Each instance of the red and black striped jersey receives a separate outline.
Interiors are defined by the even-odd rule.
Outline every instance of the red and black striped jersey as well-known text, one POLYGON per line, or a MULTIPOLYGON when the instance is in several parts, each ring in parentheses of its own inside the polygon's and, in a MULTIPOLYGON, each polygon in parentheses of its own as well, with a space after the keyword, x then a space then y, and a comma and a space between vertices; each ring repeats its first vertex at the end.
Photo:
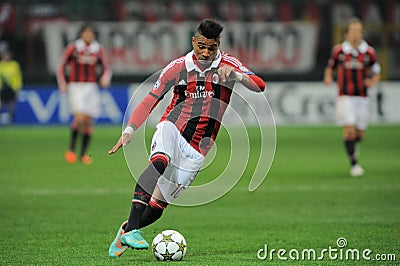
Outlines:
POLYGON ((99 78, 104 75, 106 78, 111 79, 111 69, 104 47, 95 41, 87 45, 82 39, 78 39, 67 46, 64 51, 59 68, 57 72, 57 77, 59 84, 66 83, 66 71, 69 75, 68 82, 97 82, 99 78), (69 65, 69 69, 67 71, 67 65, 69 65))
MULTIPOLYGON (((169 90, 173 89, 173 96, 160 121, 168 120, 175 124, 182 135, 190 145, 202 154, 206 154, 211 147, 218 133, 223 116, 230 101, 232 91, 235 81, 232 80, 222 83, 216 70, 221 66, 226 64, 232 66, 236 71, 252 76, 256 76, 236 58, 222 51, 218 51, 217 55, 212 63, 207 69, 201 70, 195 61, 193 51, 184 56, 173 61, 167 66, 163 70, 153 88, 141 104, 134 111, 128 123, 133 124, 138 128, 148 116, 151 110, 164 96, 169 90)), ((265 83, 263 86, 260 91, 264 89, 265 83)))
POLYGON ((357 48, 352 47, 349 42, 345 41, 342 43, 335 46, 332 50, 331 56, 328 61, 328 67, 333 68, 337 68, 337 81, 340 95, 360 96, 365 97, 367 96, 367 88, 365 84, 365 79, 371 76, 372 74, 380 72, 380 67, 377 58, 375 50, 363 40, 357 48))

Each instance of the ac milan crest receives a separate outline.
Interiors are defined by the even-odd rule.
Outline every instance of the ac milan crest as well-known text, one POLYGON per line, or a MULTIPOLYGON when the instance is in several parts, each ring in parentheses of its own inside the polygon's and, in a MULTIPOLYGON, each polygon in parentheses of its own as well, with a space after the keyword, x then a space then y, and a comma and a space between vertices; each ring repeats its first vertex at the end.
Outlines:
POLYGON ((212 81, 214 84, 218 84, 219 82, 219 77, 217 73, 214 73, 212 77, 212 81))

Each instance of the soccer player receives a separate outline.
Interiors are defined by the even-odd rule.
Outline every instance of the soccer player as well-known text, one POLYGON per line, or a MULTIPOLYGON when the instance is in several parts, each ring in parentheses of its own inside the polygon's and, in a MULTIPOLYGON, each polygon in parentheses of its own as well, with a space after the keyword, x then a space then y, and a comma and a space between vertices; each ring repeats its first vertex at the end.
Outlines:
POLYGON ((64 156, 66 161, 71 164, 77 162, 76 145, 79 137, 81 137, 81 147, 79 157, 81 162, 88 165, 92 163, 92 158, 86 154, 88 149, 92 134, 93 118, 97 117, 100 113, 100 100, 99 89, 97 84, 98 80, 103 89, 109 87, 111 78, 111 71, 109 62, 104 48, 95 38, 94 28, 89 24, 84 24, 79 33, 79 38, 67 46, 64 51, 60 65, 57 72, 57 79, 60 93, 66 93, 68 88, 69 101, 73 115, 73 119, 70 125, 71 133, 69 147, 64 156), (66 73, 67 65, 69 65, 69 82, 67 83, 65 75, 66 73), (98 71, 98 66, 100 66, 101 71, 98 71))
POLYGON ((7 125, 14 122, 15 110, 15 102, 17 95, 18 91, 22 88, 22 76, 20 64, 16 60, 12 59, 11 52, 8 48, 4 48, 1 52, 0 69, 0 111, 1 124, 7 125))
POLYGON ((331 55, 324 73, 324 83, 328 85, 333 82, 333 69, 337 68, 337 74, 338 94, 336 110, 337 110, 337 120, 338 124, 344 127, 343 136, 344 145, 351 165, 350 176, 360 176, 364 174, 364 170, 358 163, 356 148, 357 144, 363 139, 368 121, 368 89, 376 84, 380 78, 380 68, 375 51, 363 38, 363 26, 361 20, 354 18, 348 21, 345 30, 345 41, 333 47, 331 55))
POLYGON ((108 154, 114 154, 122 147, 129 143, 135 130, 141 126, 148 117, 152 110, 168 91, 173 90, 173 97, 160 120, 152 140, 149 166, 143 171, 138 180, 134 192, 130 214, 128 220, 121 225, 114 240, 109 249, 109 256, 118 257, 129 247, 136 249, 148 249, 148 244, 141 234, 139 229, 151 224, 161 217, 164 210, 181 191, 189 186, 202 166, 205 156, 211 147, 218 133, 223 115, 230 100, 233 86, 238 81, 253 92, 262 92, 265 88, 265 82, 253 73, 236 58, 220 50, 220 35, 224 27, 216 20, 205 19, 198 26, 192 39, 193 50, 187 54, 174 60, 164 68, 154 86, 146 97, 134 110, 122 135, 108 154))

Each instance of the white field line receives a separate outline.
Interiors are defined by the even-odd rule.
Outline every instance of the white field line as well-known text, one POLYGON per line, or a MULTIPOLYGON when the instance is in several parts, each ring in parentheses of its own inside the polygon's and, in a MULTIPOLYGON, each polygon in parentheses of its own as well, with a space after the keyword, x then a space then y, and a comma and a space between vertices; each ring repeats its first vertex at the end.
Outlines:
POLYGON ((51 188, 26 189, 7 189, 0 191, 0 195, 8 194, 13 194, 25 196, 41 196, 64 195, 105 195, 126 194, 133 193, 134 187, 133 185, 132 188, 118 188, 114 189, 104 188, 51 188))
MULTIPOLYGON (((338 186, 326 185, 273 185, 268 185, 268 180, 265 185, 264 183, 258 190, 264 193, 287 192, 348 192, 355 191, 359 192, 364 191, 381 191, 383 192, 400 191, 400 185, 386 184, 388 185, 382 184, 378 186, 365 184, 357 186, 350 186, 342 185, 338 186)), ((28 189, 6 188, 2 188, 0 191, 0 196, 6 195, 37 196, 67 195, 113 195, 118 194, 127 195, 133 192, 134 187, 133 184, 131 188, 48 188, 28 189)), ((244 191, 248 189, 245 187, 241 187, 238 191, 244 191)))
POLYGON ((283 185, 282 186, 276 185, 269 185, 271 186, 265 185, 263 186, 263 190, 267 192, 269 191, 274 192, 316 192, 320 191, 329 192, 335 192, 358 191, 393 191, 400 190, 400 185, 387 184, 375 185, 363 184, 358 186, 348 185, 341 185, 337 186, 333 185, 291 185, 287 186, 283 185))

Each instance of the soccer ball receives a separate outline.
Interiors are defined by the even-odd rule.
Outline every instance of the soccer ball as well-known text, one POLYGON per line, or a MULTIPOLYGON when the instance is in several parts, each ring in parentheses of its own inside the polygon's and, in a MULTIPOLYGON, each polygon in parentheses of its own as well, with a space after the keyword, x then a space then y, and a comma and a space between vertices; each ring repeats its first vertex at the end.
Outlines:
POLYGON ((182 260, 186 253, 187 248, 187 244, 185 238, 178 232, 174 230, 165 230, 155 236, 152 243, 152 249, 155 256, 157 260, 164 261, 177 261, 182 260))

